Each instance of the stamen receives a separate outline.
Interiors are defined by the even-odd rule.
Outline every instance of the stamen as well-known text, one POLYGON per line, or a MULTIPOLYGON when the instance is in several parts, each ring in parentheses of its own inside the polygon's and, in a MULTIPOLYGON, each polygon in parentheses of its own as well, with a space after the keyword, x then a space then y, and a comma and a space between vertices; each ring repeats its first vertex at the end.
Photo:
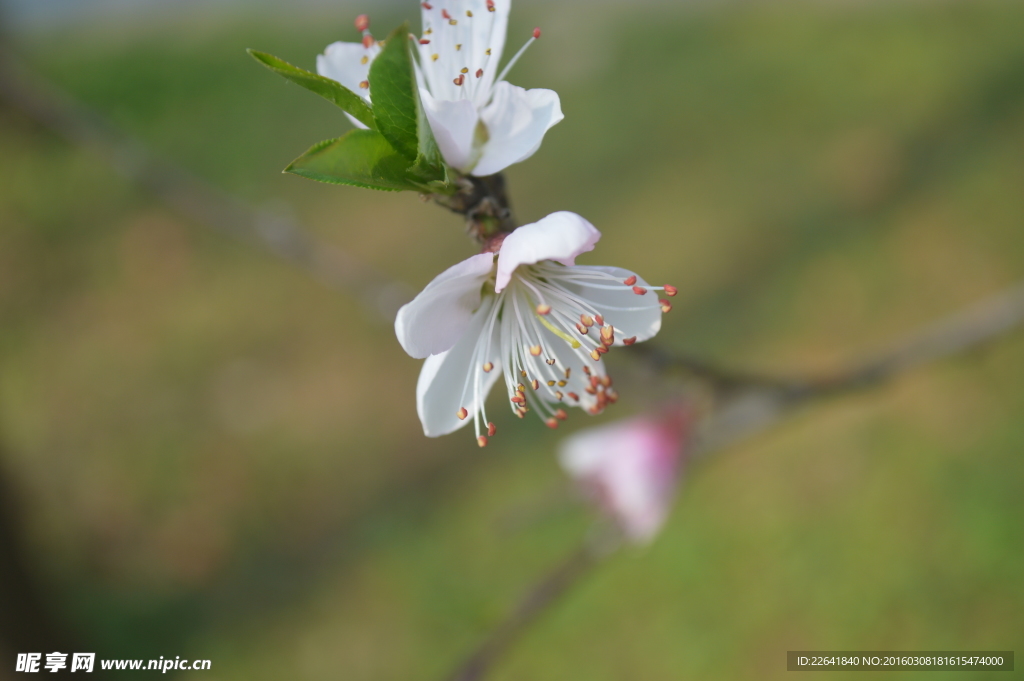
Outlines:
POLYGON ((477 70, 476 75, 477 78, 481 78, 484 72, 484 71, 482 68, 477 70))
POLYGON ((677 295, 678 291, 676 287, 668 285, 663 286, 666 296, 673 297, 677 295))
POLYGON ((457 415, 460 420, 465 420, 469 414, 468 410, 464 406, 458 410, 457 415))
POLYGON ((368 49, 373 46, 374 42, 375 42, 373 36, 368 33, 363 36, 362 43, 364 48, 368 49))
POLYGON ((495 81, 495 83, 501 82, 531 45, 534 42, 540 37, 540 28, 535 28, 531 37, 509 62, 499 75, 495 81))
POLYGON ((371 86, 370 85, 369 81, 365 80, 360 82, 359 87, 362 89, 367 89, 371 86))
POLYGON ((637 339, 636 335, 634 337, 623 339, 623 344, 627 346, 630 346, 636 343, 637 339))
POLYGON ((549 387, 553 387, 556 385, 556 381, 554 380, 550 380, 546 383, 549 387))
POLYGON ((459 75, 458 77, 453 80, 454 84, 461 87, 464 83, 465 79, 465 75, 459 75))
POLYGON ((547 359, 546 362, 549 366, 551 366, 555 364, 557 360, 553 359, 547 359))
POLYGON ((557 429, 559 425, 559 422, 556 418, 552 417, 545 420, 545 424, 552 429, 557 429))
POLYGON ((420 39, 419 42, 420 45, 426 45, 430 44, 431 41, 428 39, 420 39))
POLYGON ((552 309, 550 305, 545 304, 541 304, 536 307, 537 314, 542 315, 549 315, 552 309))
POLYGON ((598 352, 598 349, 594 349, 590 354, 591 358, 595 361, 600 361, 601 357, 601 353, 598 352))
POLYGON ((596 324, 600 326, 604 326, 605 324, 603 316, 599 314, 597 314, 594 318, 596 322, 596 324))
POLYGON ((494 0, 487 0, 486 3, 487 8, 489 12, 495 12, 496 10, 494 0))
POLYGON ((647 293, 647 289, 639 286, 634 286, 632 289, 635 294, 640 295, 644 295, 647 293))
POLYGON ((465 74, 469 73, 469 69, 465 67, 463 67, 460 71, 460 73, 465 74))
POLYGON ((485 448, 488 444, 488 437, 482 435, 477 437, 477 441, 480 448, 485 448))
POLYGON ((570 392, 566 394, 569 398, 575 401, 579 401, 579 395, 574 392, 570 392))
POLYGON ((565 378, 568 380, 570 378, 571 374, 571 368, 567 368, 565 371, 565 378))
POLYGON ((558 391, 555 391, 555 396, 558 401, 562 401, 563 397, 564 397, 562 392, 558 391))
POLYGON ((633 286, 636 284, 637 280, 637 276, 633 275, 626 279, 623 283, 627 286, 633 286))
POLYGON ((532 383, 531 384, 534 391, 538 390, 540 386, 540 383, 538 379, 533 379, 532 383))
POLYGON ((433 6, 428 2, 422 2, 421 5, 424 9, 428 10, 428 11, 433 9, 433 6))
POLYGON ((490 373, 494 368, 494 367, 493 363, 489 362, 488 362, 484 364, 482 368, 485 373, 490 373))
POLYGON ((567 420, 568 416, 566 412, 562 409, 558 409, 555 413, 555 418, 561 421, 567 420))
POLYGON ((529 350, 531 355, 535 357, 539 357, 542 353, 542 348, 540 345, 531 346, 529 350))
POLYGON ((355 28, 361 32, 368 30, 370 25, 370 21, 368 15, 364 14, 360 14, 355 20, 355 28))
POLYGON ((581 335, 587 335, 589 331, 589 329, 581 324, 576 324, 577 329, 581 335))
POLYGON ((369 57, 365 55, 360 60, 361 65, 365 65, 369 62, 369 57))
POLYGON ((672 310, 672 304, 669 300, 665 299, 659 299, 659 303, 661 304, 661 308, 662 312, 666 314, 672 310))
POLYGON ((487 433, 489 437, 495 437, 497 430, 495 424, 492 422, 488 422, 488 429, 487 433))

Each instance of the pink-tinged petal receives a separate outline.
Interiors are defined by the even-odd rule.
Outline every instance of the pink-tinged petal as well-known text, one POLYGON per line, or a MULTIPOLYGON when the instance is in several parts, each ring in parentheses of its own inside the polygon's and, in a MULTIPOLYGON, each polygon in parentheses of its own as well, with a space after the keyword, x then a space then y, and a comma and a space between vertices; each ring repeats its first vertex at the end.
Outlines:
POLYGON ((526 90, 503 81, 495 86, 492 100, 481 112, 481 118, 487 130, 487 141, 484 145, 480 158, 471 171, 474 176, 487 176, 500 172, 509 166, 528 159, 538 150, 547 131, 564 118, 557 93, 542 89, 526 90))
POLYGON ((404 350, 412 357, 420 359, 448 351, 456 344, 465 333, 481 303, 483 285, 493 271, 493 254, 479 254, 452 267, 437 277, 412 301, 401 308, 396 318, 395 327, 397 337, 404 350))
POLYGON ((676 491, 685 445, 685 433, 690 423, 689 413, 676 411, 661 417, 641 417, 580 432, 565 441, 560 450, 560 463, 569 474, 620 527, 629 540, 645 544, 654 538, 666 520, 676 491))
POLYGON ((655 336, 661 329, 663 314, 659 300, 659 292, 650 290, 650 285, 635 273, 622 268, 602 266, 579 266, 573 269, 572 273, 598 272, 611 275, 614 282, 622 283, 633 277, 637 278, 632 286, 623 285, 615 288, 599 288, 590 284, 606 287, 611 283, 605 279, 589 282, 584 279, 575 279, 570 283, 562 283, 565 287, 591 303, 615 329, 616 345, 622 345, 624 339, 635 337, 639 343, 655 336), (634 292, 633 286, 648 289, 646 294, 640 296, 634 292))
POLYGON ((496 285, 496 292, 502 291, 508 284, 515 269, 521 265, 535 264, 543 260, 552 260, 568 266, 574 265, 576 256, 592 250, 601 237, 600 232, 583 217, 571 212, 556 212, 535 223, 518 228, 503 241, 499 255, 496 285))
MULTIPOLYGON (((451 433, 470 423, 496 381, 503 376, 497 351, 494 357, 484 358, 475 355, 475 351, 482 338, 494 301, 491 296, 473 316, 462 337, 449 351, 427 358, 422 368, 417 387, 417 411, 427 437, 437 437, 451 433), (492 371, 484 372, 481 366, 489 360, 494 366, 492 371), (457 412, 465 407, 470 416, 465 419, 460 419, 457 412)), ((496 349, 500 346, 497 337, 497 325, 493 325, 491 346, 496 349)))
POLYGON ((441 153, 448 165, 459 170, 466 170, 472 163, 474 154, 473 143, 479 120, 477 112, 472 102, 468 100, 449 101, 434 98, 426 88, 420 88, 421 97, 427 117, 441 153))
MULTIPOLYGON (((328 46, 323 54, 317 56, 317 71, 319 75, 334 80, 369 102, 370 98, 370 90, 361 86, 368 81, 370 66, 380 51, 380 47, 374 43, 370 48, 364 47, 362 43, 353 43, 337 42, 328 46), (362 63, 366 57, 366 64, 362 63)), ((345 114, 358 128, 366 129, 365 125, 350 115, 345 114)))

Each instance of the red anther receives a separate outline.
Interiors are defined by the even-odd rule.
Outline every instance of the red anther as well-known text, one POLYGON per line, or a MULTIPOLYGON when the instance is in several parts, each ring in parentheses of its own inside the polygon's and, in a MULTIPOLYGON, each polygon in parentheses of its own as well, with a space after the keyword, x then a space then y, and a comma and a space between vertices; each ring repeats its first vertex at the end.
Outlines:
POLYGON ((601 379, 601 384, 606 388, 610 388, 612 385, 612 378, 608 375, 604 375, 601 379))
POLYGON ((667 285, 663 287, 664 291, 667 296, 672 297, 676 296, 678 292, 677 287, 667 285))
POLYGON ((423 9, 428 10, 428 11, 433 9, 433 6, 428 2, 422 2, 421 5, 423 9))
POLYGON ((541 304, 536 307, 537 314, 547 316, 552 310, 551 306, 546 304, 541 304))
POLYGON ((465 76, 460 74, 458 77, 453 80, 454 84, 458 86, 462 86, 463 85, 465 80, 465 76))
POLYGON ((588 328, 580 324, 576 324, 577 329, 581 335, 587 335, 589 331, 588 328))
POLYGON ((477 441, 480 448, 483 448, 487 446, 488 442, 488 437, 482 435, 477 438, 477 441))
POLYGON ((365 81, 360 82, 359 87, 362 89, 367 89, 371 86, 370 85, 369 81, 363 80, 365 81))
POLYGON ((600 377, 598 376, 591 376, 589 381, 591 387, 595 388, 599 385, 600 381, 600 377))
POLYGON ((510 398, 511 402, 515 404, 520 405, 525 404, 525 399, 517 395, 510 398))
POLYGON ((591 375, 591 371, 589 367, 585 365, 584 364, 583 369, 584 373, 589 376, 591 375))
POLYGON ((609 352, 608 348, 606 347, 601 346, 596 348, 595 351, 601 355, 606 354, 609 352))
POLYGON ((646 295, 647 291, 647 289, 643 287, 638 286, 634 286, 632 289, 635 294, 640 295, 646 295))
POLYGON ((557 419, 561 421, 567 420, 568 414, 562 409, 558 409, 554 414, 557 419))
POLYGON ((542 354, 542 346, 538 345, 529 348, 529 351, 532 356, 537 357, 542 354))
POLYGON ((623 344, 627 346, 631 346, 637 342, 637 338, 635 335, 634 337, 623 339, 623 344))
POLYGON ((533 30, 533 34, 532 34, 534 39, 539 39, 541 36, 541 29, 538 27, 533 30))
POLYGON ((373 46, 374 42, 375 42, 373 36, 369 34, 363 35, 362 43, 364 48, 368 49, 373 46))
POLYGON ((666 314, 672 310, 672 304, 669 300, 665 299, 659 299, 659 302, 661 305, 662 312, 666 314))
POLYGON ((356 29, 362 32, 368 30, 370 24, 370 20, 367 14, 362 14, 357 16, 354 23, 356 29))
POLYGON ((566 395, 571 399, 577 401, 579 401, 579 395, 573 392, 570 392, 566 395))
POLYGON ((607 399, 610 404, 615 404, 618 400, 618 395, 616 391, 612 390, 607 390, 606 395, 607 399))
POLYGON ((549 428, 553 429, 557 429, 559 425, 559 421, 553 417, 548 419, 544 422, 549 428))
POLYGON ((531 385, 534 391, 538 390, 540 386, 540 381, 537 379, 533 379, 531 385))
POLYGON ((428 39, 420 39, 419 42, 420 45, 426 45, 430 44, 431 41, 428 39))
POLYGON ((637 276, 633 275, 626 279, 623 283, 627 286, 633 286, 636 284, 637 280, 637 276))
POLYGON ((466 408, 463 407, 458 410, 457 415, 460 420, 464 420, 468 417, 469 413, 466 408))
MULTIPOLYGON (((601 352, 600 354, 597 348, 590 353, 591 358, 595 361, 600 361, 601 357, 601 352)), ((589 393, 589 388, 588 391, 589 393)))
POLYGON ((484 71, 482 68, 477 70, 476 75, 477 78, 481 78, 484 73, 484 71))
POLYGON ((497 429, 493 422, 488 422, 488 429, 487 433, 489 437, 493 437, 496 435, 497 429))
POLYGON ((594 325, 594 319, 591 317, 581 312, 580 319, 581 323, 586 327, 590 327, 594 325))
POLYGON ((602 315, 598 314, 594 318, 598 326, 604 326, 605 324, 604 319, 602 315))
POLYGON ((449 20, 453 18, 451 16, 449 13, 446 9, 442 9, 442 17, 449 20))
POLYGON ((597 394, 597 390, 593 387, 587 387, 586 389, 585 387, 585 392, 591 395, 595 395, 597 394))
POLYGON ((486 4, 488 11, 492 12, 496 11, 495 9, 495 5, 494 0, 486 0, 486 4))

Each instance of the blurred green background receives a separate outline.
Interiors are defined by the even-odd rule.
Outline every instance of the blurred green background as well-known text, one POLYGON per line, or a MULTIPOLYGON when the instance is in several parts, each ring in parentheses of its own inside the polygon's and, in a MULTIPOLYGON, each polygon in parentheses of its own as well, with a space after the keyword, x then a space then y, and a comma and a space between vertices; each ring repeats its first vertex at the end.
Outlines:
MULTIPOLYGON (((499 416, 500 436, 483 452, 467 434, 424 439, 414 409, 418 363, 404 355, 389 327, 303 273, 251 247, 176 216, 94 159, 4 106, 0 111, 0 464, 16 494, 29 562, 53 615, 85 649, 107 658, 191 657, 214 661, 203 679, 438 679, 589 529, 584 509, 556 513, 517 532, 498 521, 560 486, 555 436, 538 421, 499 416)), ((621 265, 681 289, 658 343, 737 367, 804 373, 836 368, 1024 277, 1024 4, 1017 2, 785 2, 771 3, 516 2, 509 44, 516 47, 539 24, 545 35, 515 69, 513 83, 558 90, 566 115, 535 158, 508 171, 517 213, 524 223, 556 210, 577 210, 601 228, 605 238, 586 262, 621 265)), ((531 630, 494 679, 567 680, 783 679, 786 650, 1021 650, 1024 614, 1024 338, 1017 335, 979 353, 908 375, 884 389, 807 408, 780 428, 694 467, 666 530, 652 547, 617 556, 531 630)), ((15 47, 30 65, 163 155, 257 206, 289 207, 322 237, 415 288, 474 250, 457 218, 410 195, 382 194, 310 183, 278 171, 308 146, 348 128, 337 109, 258 67, 243 50, 261 48, 307 68, 330 41, 356 38, 351 18, 369 9, 379 32, 417 14, 413 3, 366 4, 286 10, 238 5, 148 16, 105 15, 14 32, 15 47)), ((650 409, 652 400, 631 389, 618 414, 650 409)), ((997 674, 949 672, 944 678, 1005 678, 997 674)), ((613 412, 594 421, 574 415, 571 429, 618 417, 613 412)))

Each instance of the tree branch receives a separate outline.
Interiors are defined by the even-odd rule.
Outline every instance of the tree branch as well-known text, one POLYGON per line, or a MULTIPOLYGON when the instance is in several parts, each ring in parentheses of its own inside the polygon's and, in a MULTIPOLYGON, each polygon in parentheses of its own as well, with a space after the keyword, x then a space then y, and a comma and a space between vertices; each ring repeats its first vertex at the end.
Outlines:
POLYGON ((32 120, 72 144, 88 149, 131 182, 147 191, 180 215, 201 225, 249 242, 304 269, 325 285, 353 296, 373 316, 384 322, 391 323, 399 307, 413 297, 413 292, 407 285, 393 280, 350 255, 313 237, 296 221, 267 210, 256 209, 191 174, 182 168, 155 156, 139 141, 117 130, 96 112, 81 104, 28 69, 12 54, 0 45, 0 99, 32 120))

